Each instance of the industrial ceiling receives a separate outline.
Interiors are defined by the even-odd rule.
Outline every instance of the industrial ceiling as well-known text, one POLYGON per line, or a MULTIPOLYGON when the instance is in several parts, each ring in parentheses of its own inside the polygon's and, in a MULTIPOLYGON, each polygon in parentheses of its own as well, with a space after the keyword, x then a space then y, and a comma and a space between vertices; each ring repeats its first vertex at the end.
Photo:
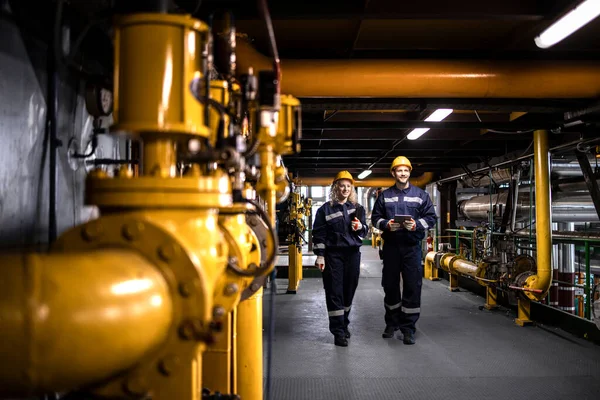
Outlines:
MULTIPOLYGON (((533 39, 566 12, 580 2, 571 0, 433 1, 412 2, 389 0, 305 0, 296 2, 268 1, 282 67, 282 93, 289 93, 301 99, 303 133, 300 153, 283 157, 290 172, 299 177, 331 177, 342 168, 356 174, 369 168, 373 177, 389 177, 389 165, 395 156, 406 155, 414 165, 413 177, 430 171, 437 177, 447 176, 469 165, 484 166, 494 160, 531 152, 532 129, 546 128, 552 131, 551 146, 579 139, 583 135, 595 135, 600 93, 600 18, 549 49, 539 49, 533 39), (416 140, 407 140, 407 133, 438 108, 452 108, 454 113, 416 140)), ((265 66, 270 62, 269 43, 265 22, 260 19, 256 2, 237 0, 177 0, 178 7, 206 21, 211 14, 228 10, 233 13, 239 39, 238 68, 247 68, 249 57, 265 66)), ((71 0, 69 5, 72 15, 81 19, 81 26, 110 9, 110 1, 71 0)), ((100 32, 110 35, 110 30, 98 23, 82 47, 93 46, 98 59, 110 54, 110 47, 98 44, 100 32)), ((43 7, 26 11, 43 16, 43 7)))
MULTIPOLYGON (((373 74, 390 77, 389 62, 421 61, 431 68, 439 61, 484 62, 492 67, 497 63, 527 70, 535 87, 538 67, 557 61, 579 66, 598 59, 600 54, 600 20, 594 21, 562 42, 548 49, 539 49, 534 42, 534 37, 579 2, 569 1, 506 0, 493 2, 468 0, 412 2, 381 0, 323 0, 290 2, 269 1, 269 5, 282 66, 282 91, 286 91, 286 80, 296 79, 286 74, 286 61, 304 60, 314 76, 303 76, 306 87, 320 77, 319 60, 347 61, 349 66, 374 63, 364 82, 342 82, 354 86, 383 85, 373 79, 373 74)), ((599 93, 600 82, 585 98, 545 97, 543 93, 532 93, 537 97, 510 97, 511 90, 518 94, 522 88, 522 81, 518 86, 504 88, 509 94, 501 98, 435 97, 435 87, 424 97, 393 97, 393 90, 381 90, 386 96, 377 97, 377 87, 366 97, 357 92, 355 97, 313 96, 308 93, 291 93, 301 98, 303 110, 303 127, 302 152, 297 155, 285 157, 286 166, 299 177, 330 177, 342 168, 357 174, 369 167, 374 171, 370 177, 387 177, 391 161, 398 155, 408 156, 414 164, 413 177, 429 171, 439 176, 471 163, 484 164, 494 158, 527 152, 533 135, 528 128, 551 127, 564 121, 564 113, 592 108, 599 93), (437 108, 451 108, 455 110, 444 122, 449 122, 443 129, 432 129, 417 140, 406 140, 411 121, 421 121, 437 108), (481 128, 491 128, 492 124, 477 126, 480 121, 497 122, 495 131, 526 131, 522 133, 494 133, 481 128)), ((246 34, 252 46, 265 56, 270 56, 266 26, 259 18, 255 1, 214 1, 204 0, 198 14, 203 17, 217 10, 230 8, 234 12, 238 32, 246 34)), ((553 144, 578 139, 582 124, 568 132, 553 136, 553 144)), ((564 75, 564 85, 579 77, 564 75)), ((387 88, 396 86, 397 82, 390 81, 387 88)))

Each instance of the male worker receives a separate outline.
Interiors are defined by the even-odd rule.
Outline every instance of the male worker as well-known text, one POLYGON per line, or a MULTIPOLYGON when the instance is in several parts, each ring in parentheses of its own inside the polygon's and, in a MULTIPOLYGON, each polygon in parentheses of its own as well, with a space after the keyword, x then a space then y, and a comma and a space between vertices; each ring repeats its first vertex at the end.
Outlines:
POLYGON ((329 330, 334 336, 334 345, 348 347, 348 339, 351 335, 348 329, 350 312, 354 295, 357 288, 359 278, 362 238, 367 235, 366 214, 364 209, 356 200, 356 193, 352 176, 348 171, 341 171, 336 176, 331 187, 330 196, 330 201, 324 204, 318 209, 313 226, 313 248, 317 258, 315 265, 323 272, 323 281, 329 318, 329 330))
POLYGON ((409 180, 412 169, 410 161, 404 155, 393 159, 390 170, 395 180, 395 185, 385 189, 376 201, 372 213, 372 225, 383 231, 383 263, 382 284, 385 294, 384 301, 386 326, 382 336, 386 338, 393 338, 395 330, 401 330, 404 344, 415 344, 415 326, 420 314, 422 278, 422 256, 420 244, 424 237, 427 229, 432 229, 436 222, 436 214, 429 195, 424 191, 409 184, 409 180), (404 286, 400 289, 400 274, 404 286))

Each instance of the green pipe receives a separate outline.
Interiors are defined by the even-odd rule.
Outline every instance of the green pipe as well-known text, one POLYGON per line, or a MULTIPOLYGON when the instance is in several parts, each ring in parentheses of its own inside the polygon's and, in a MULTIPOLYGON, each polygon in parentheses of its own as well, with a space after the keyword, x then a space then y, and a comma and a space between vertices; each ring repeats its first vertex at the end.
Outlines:
POLYGON ((455 246, 456 252, 457 253, 459 253, 459 248, 460 250, 459 243, 459 232, 456 232, 455 246))
POLYGON ((590 246, 588 240, 585 243, 585 262, 586 278, 585 289, 586 299, 585 318, 589 320, 591 317, 591 282, 590 259, 590 246))

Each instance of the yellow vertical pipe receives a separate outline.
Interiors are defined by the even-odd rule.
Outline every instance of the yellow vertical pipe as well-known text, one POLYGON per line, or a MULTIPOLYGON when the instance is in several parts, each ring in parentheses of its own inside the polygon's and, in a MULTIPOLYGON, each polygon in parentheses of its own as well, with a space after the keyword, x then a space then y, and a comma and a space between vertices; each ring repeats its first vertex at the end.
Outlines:
POLYGON ((433 280, 437 280, 437 269, 434 265, 434 261, 436 253, 434 252, 428 252, 426 255, 425 259, 424 268, 424 276, 426 279, 433 280))
POLYGON ((215 337, 215 343, 207 347, 202 356, 202 363, 207 367, 202 369, 202 383, 203 387, 207 388, 212 392, 218 391, 223 394, 233 394, 231 378, 232 362, 232 340, 233 334, 232 313, 230 312, 227 318, 224 319, 222 331, 215 337))
POLYGON ((302 247, 297 245, 296 250, 296 266, 298 279, 299 281, 303 280, 303 266, 302 251, 302 247))
POLYGON ((551 199, 549 179, 549 158, 548 133, 544 130, 536 130, 534 133, 534 154, 535 176, 535 203, 536 225, 536 244, 537 274, 529 277, 524 286, 530 288, 537 289, 541 289, 543 293, 538 293, 527 291, 525 293, 531 300, 539 300, 545 296, 550 287, 552 278, 552 268, 551 264, 552 254, 551 229, 551 199))
POLYGON ((143 175, 164 178, 175 177, 176 168, 176 147, 174 141, 170 139, 149 138, 144 140, 143 147, 143 168, 142 166, 143 175))
POLYGON ((231 393, 237 394, 237 359, 238 355, 237 344, 237 327, 238 311, 235 307, 231 313, 231 348, 230 357, 231 367, 230 371, 231 389, 231 393))
POLYGON ((266 203, 267 212, 270 218, 270 223, 274 225, 274 223, 276 216, 276 202, 275 167, 275 154, 271 145, 267 145, 259 151, 260 155, 261 168, 260 169, 260 176, 257 185, 257 191, 266 203))
POLYGON ((244 400, 263 400, 263 356, 262 333, 262 306, 263 290, 261 287, 255 294, 240 303, 237 308, 238 313, 237 318, 237 331, 236 335, 237 347, 237 388, 239 396, 244 400))

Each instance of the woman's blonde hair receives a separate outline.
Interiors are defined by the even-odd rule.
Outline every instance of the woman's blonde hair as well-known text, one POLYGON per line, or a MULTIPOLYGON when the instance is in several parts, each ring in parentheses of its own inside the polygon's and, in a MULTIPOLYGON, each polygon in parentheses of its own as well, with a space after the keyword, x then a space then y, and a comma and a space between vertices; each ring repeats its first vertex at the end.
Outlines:
MULTIPOLYGON (((330 195, 331 203, 339 203, 342 199, 340 192, 339 186, 339 182, 345 179, 340 179, 332 184, 330 188, 330 195)), ((351 184, 351 189, 347 201, 353 204, 357 203, 357 197, 355 188, 353 184, 351 184)))

